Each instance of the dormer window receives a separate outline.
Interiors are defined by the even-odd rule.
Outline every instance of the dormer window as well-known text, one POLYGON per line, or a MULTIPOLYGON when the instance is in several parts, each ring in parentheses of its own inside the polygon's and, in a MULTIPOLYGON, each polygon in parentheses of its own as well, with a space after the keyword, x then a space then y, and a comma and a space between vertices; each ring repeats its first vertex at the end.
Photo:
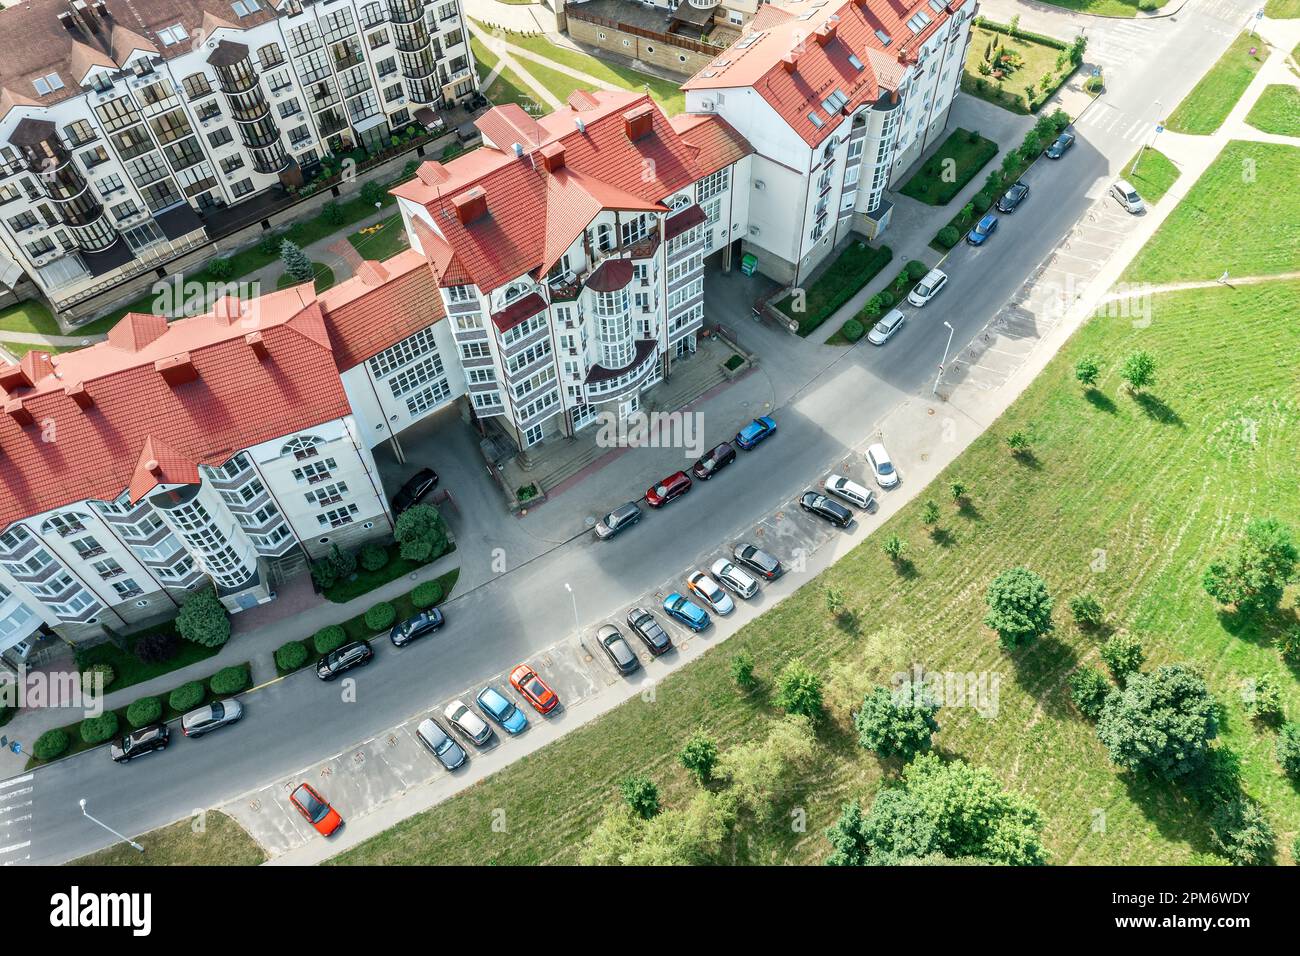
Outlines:
POLYGON ((242 18, 257 12, 261 9, 257 0, 235 0, 231 5, 232 9, 238 17, 242 18))
POLYGON ((56 72, 33 79, 33 85, 37 93, 43 96, 60 89, 64 88, 64 83, 56 72))
POLYGON ((188 38, 189 34, 180 23, 158 30, 158 36, 165 46, 169 46, 175 45, 188 38))

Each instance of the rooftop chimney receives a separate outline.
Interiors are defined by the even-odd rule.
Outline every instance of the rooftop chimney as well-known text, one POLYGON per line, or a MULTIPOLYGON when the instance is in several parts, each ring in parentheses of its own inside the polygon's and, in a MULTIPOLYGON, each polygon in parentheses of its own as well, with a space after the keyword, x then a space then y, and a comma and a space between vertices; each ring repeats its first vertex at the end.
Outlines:
POLYGON ((145 467, 147 471, 156 477, 161 478, 162 476, 162 469, 159 462, 155 459, 151 459, 145 462, 145 467))
POLYGON ((836 35, 837 23, 833 18, 818 28, 815 34, 817 43, 822 46, 826 46, 836 35))
POLYGON ((33 425, 35 420, 30 410, 24 407, 22 399, 16 398, 10 400, 5 403, 4 408, 5 413, 8 414, 15 423, 22 427, 27 427, 33 425))
POLYGON ((13 365, 0 366, 0 389, 11 395, 22 389, 32 387, 33 383, 23 367, 17 364, 13 365))
POLYGON ((782 57, 782 64, 786 72, 793 73, 796 71, 796 56, 793 50, 782 57))
POLYGON ((474 186, 451 199, 461 225, 468 226, 486 214, 488 210, 486 192, 481 186, 474 186))
POLYGON ((541 150, 543 164, 548 171, 553 173, 565 167, 565 150, 561 142, 557 141, 544 146, 541 150))
POLYGON ((65 386, 64 390, 65 394, 75 402, 80 409, 86 410, 93 406, 94 402, 85 387, 83 383, 74 383, 65 386))
POLYGON ((645 104, 623 114, 626 133, 629 140, 635 142, 650 133, 652 129, 654 107, 650 104, 645 104))
POLYGON ((197 380, 198 374, 188 351, 177 355, 157 360, 155 364, 155 370, 159 372, 167 383, 172 388, 197 380))
POLYGON ((417 178, 426 185, 437 186, 449 179, 450 175, 446 169, 439 161, 426 161, 417 168, 417 178))
POLYGON ((259 331, 249 333, 245 336, 244 340, 252 349, 259 361, 264 361, 269 357, 269 352, 264 341, 263 334, 259 331))

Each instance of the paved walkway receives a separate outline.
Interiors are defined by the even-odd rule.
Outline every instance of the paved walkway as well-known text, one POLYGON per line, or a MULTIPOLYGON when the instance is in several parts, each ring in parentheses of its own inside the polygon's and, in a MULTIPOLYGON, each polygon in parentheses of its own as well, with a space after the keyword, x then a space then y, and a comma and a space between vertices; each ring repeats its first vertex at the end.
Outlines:
POLYGON ((504 3, 499 0, 461 0, 465 15, 485 24, 525 33, 549 33, 557 31, 557 22, 555 14, 541 3, 519 4, 504 3))
MULTIPOLYGON (((481 41, 499 59, 498 68, 492 72, 497 73, 503 68, 508 68, 541 100, 552 109, 557 109, 563 104, 543 84, 530 74, 514 55, 518 48, 509 45, 500 37, 482 29, 471 20, 467 24, 472 35, 481 41)), ((560 66, 549 61, 542 61, 553 67, 560 66)), ((481 90, 487 85, 486 81, 480 86, 481 90)))

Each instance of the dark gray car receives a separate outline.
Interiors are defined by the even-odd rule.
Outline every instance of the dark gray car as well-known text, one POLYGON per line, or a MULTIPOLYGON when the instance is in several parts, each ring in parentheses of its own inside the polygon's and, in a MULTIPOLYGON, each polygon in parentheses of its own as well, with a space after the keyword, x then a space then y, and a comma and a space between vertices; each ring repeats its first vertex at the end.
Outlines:
POLYGON ((615 626, 611 625, 604 625, 597 631, 597 641, 610 660, 621 674, 627 674, 639 669, 640 663, 629 645, 615 626))
POLYGON ((606 540, 637 523, 641 517, 641 511, 635 502, 628 502, 614 510, 600 519, 595 526, 594 531, 597 538, 601 540, 606 540))
POLYGON ((452 771, 463 765, 468 758, 467 752, 432 718, 423 720, 418 726, 416 733, 418 739, 448 771, 452 771))
POLYGON ((767 581, 774 580, 782 574, 783 569, 778 559, 766 552, 751 544, 742 542, 733 547, 733 556, 737 562, 755 571, 767 581))
POLYGON ((658 656, 667 652, 673 646, 670 637, 650 612, 640 607, 632 607, 627 614, 627 623, 647 647, 651 654, 658 656))
POLYGON ((356 641, 342 646, 319 660, 317 667, 318 678, 328 681, 332 680, 350 668, 368 664, 373 657, 373 652, 368 641, 356 641))

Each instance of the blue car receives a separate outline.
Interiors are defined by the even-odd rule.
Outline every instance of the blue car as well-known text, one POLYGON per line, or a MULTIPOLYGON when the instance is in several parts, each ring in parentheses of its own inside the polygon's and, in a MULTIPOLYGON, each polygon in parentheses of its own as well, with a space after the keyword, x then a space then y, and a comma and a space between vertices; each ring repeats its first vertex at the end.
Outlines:
POLYGON ((735 441, 738 446, 746 450, 750 450, 760 442, 776 432, 776 423, 771 417, 763 416, 746 425, 736 436, 735 441))
POLYGON ((981 246, 985 241, 996 229, 998 225, 998 217, 992 213, 988 213, 980 219, 967 235, 966 240, 970 245, 981 246))
POLYGON ((528 728, 528 720, 522 712, 502 694, 493 687, 489 686, 484 688, 476 697, 476 703, 485 714, 511 735, 516 735, 528 728))
POLYGON ((663 604, 665 613, 694 631, 700 631, 708 627, 710 620, 708 613, 679 593, 673 592, 666 597, 663 604))

